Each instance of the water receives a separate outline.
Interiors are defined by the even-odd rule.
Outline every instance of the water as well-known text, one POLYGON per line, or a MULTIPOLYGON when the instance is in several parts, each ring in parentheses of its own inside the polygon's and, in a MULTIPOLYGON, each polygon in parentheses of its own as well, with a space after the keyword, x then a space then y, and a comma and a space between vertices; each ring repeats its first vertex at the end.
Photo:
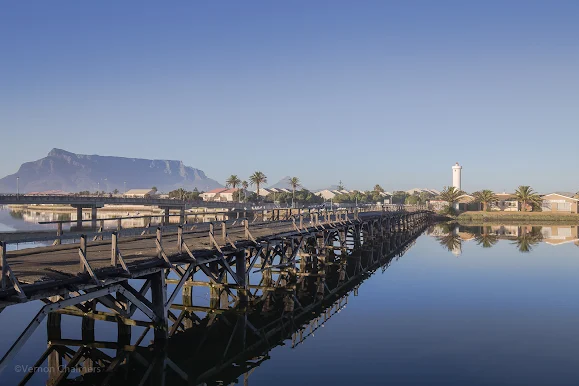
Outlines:
MULTIPOLYGON (((270 350, 267 358, 246 377, 249 385, 351 385, 356 384, 434 385, 575 385, 579 383, 579 246, 576 226, 499 226, 487 227, 450 225, 433 227, 419 237, 408 251, 385 270, 379 269, 359 286, 356 297, 353 291, 341 300, 339 311, 293 349, 291 338, 270 350)), ((0 314, 0 351, 4 352, 39 308, 39 304, 31 303, 8 308, 0 314)), ((16 384, 23 375, 14 371, 14 364, 32 365, 47 347, 46 327, 44 323, 28 342, 16 359, 1 375, 2 385, 16 384)), ((96 321, 97 340, 116 340, 116 324, 96 321)), ((80 338, 79 318, 64 316, 63 321, 63 336, 80 338)), ((46 385, 47 374, 36 373, 28 385, 46 385)), ((132 343, 140 334, 133 331, 132 343)), ((244 375, 239 375, 238 383, 244 382, 244 375)), ((200 290, 197 296, 206 298, 200 290)))

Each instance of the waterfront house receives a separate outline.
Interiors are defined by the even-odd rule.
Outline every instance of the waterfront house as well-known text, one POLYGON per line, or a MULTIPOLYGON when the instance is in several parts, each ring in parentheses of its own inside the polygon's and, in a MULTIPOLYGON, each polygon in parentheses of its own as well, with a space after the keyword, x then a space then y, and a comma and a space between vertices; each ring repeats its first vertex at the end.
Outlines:
POLYGON ((497 193, 496 195, 498 199, 497 201, 490 204, 490 211, 519 211, 519 204, 514 194, 504 192, 502 193, 497 193))
POLYGON ((207 192, 205 192, 200 195, 203 201, 220 202, 234 202, 233 194, 240 189, 221 188, 217 188, 207 192))
POLYGON ((542 210, 547 212, 570 213, 579 213, 579 199, 574 197, 575 195, 569 192, 555 192, 543 196, 542 210))

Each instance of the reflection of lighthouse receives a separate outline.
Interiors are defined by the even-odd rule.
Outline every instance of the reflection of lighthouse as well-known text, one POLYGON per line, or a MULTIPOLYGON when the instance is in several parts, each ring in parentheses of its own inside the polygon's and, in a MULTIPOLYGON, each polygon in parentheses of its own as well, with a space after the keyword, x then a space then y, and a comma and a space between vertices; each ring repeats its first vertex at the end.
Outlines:
MULTIPOLYGON (((451 232, 452 236, 456 237, 458 242, 454 243, 453 242, 452 253, 457 257, 461 255, 462 253, 462 241, 460 237, 459 236, 459 226, 457 225, 451 232)), ((460 170, 459 172, 459 185, 460 183, 460 170)))
POLYGON ((461 173, 462 165, 461 167, 457 161, 456 164, 452 167, 453 173, 453 185, 457 190, 461 190, 461 173))

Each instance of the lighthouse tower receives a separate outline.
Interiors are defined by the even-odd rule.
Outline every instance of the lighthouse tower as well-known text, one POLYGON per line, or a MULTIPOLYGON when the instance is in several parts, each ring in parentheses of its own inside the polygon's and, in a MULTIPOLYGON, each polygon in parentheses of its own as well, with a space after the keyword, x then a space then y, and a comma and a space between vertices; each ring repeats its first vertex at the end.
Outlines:
POLYGON ((458 162, 452 167, 453 173, 452 171, 453 181, 453 185, 457 190, 461 190, 461 174, 462 166, 460 166, 458 162))

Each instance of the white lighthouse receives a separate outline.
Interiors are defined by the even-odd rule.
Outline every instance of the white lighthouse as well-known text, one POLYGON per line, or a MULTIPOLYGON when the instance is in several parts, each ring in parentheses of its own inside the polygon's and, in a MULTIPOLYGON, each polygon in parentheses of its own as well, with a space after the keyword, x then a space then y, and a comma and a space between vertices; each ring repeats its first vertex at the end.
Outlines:
POLYGON ((461 190, 461 175, 462 165, 461 167, 457 161, 456 164, 452 167, 453 173, 453 185, 457 190, 461 190))

